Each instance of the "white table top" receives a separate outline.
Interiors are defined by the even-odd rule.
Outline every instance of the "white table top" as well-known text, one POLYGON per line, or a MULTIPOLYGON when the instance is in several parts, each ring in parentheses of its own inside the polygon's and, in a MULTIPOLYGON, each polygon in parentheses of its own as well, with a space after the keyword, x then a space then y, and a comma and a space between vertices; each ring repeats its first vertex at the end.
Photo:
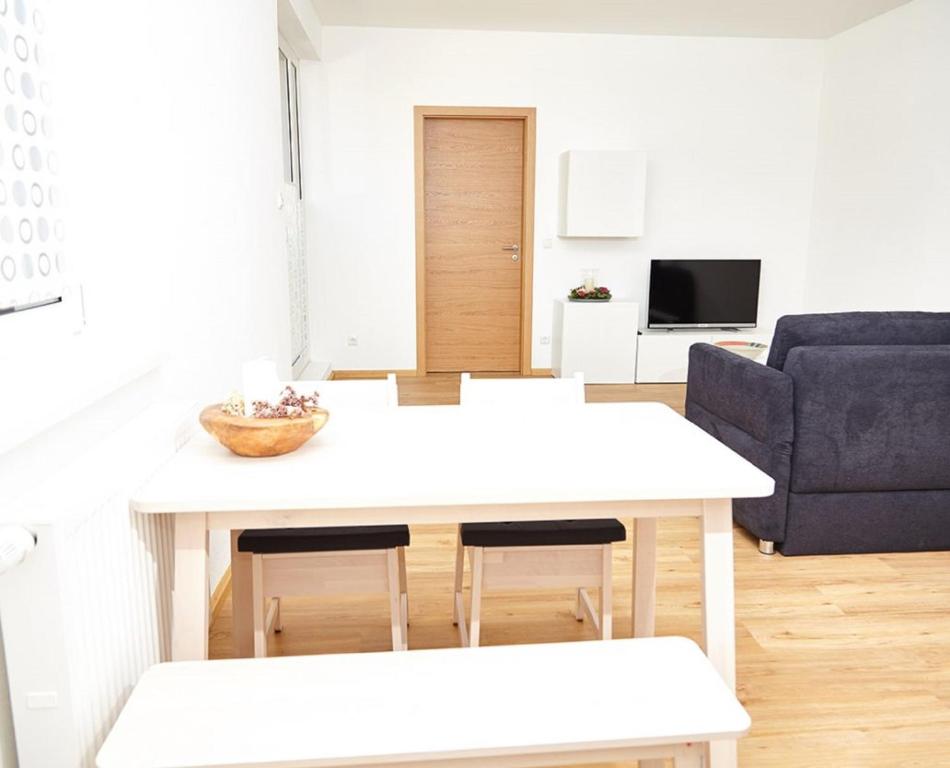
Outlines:
POLYGON ((171 663, 154 666, 143 676, 98 756, 98 768, 182 768, 186 766, 301 765, 339 765, 346 756, 361 765, 397 756, 478 756, 533 751, 572 750, 705 741, 743 736, 751 724, 748 716, 697 646, 682 637, 646 639, 316 656, 171 663))
POLYGON ((588 404, 540 412, 464 409, 457 406, 412 406, 372 412, 336 409, 325 428, 296 452, 275 458, 250 459, 234 456, 203 432, 191 440, 132 498, 132 509, 145 513, 289 511, 293 510, 407 508, 458 506, 616 502, 653 500, 761 497, 773 494, 773 479, 661 403, 588 404))

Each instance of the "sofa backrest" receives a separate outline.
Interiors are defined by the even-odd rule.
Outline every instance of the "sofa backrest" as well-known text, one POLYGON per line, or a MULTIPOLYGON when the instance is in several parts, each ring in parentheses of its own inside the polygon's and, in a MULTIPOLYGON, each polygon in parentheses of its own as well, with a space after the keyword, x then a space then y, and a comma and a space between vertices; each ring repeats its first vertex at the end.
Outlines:
POLYGON ((790 350, 796 347, 836 345, 917 345, 950 344, 950 313, 912 312, 855 312, 820 314, 809 314, 785 316, 778 320, 769 353, 767 365, 778 370, 784 370, 786 359, 790 350))
POLYGON ((810 493, 950 490, 950 345, 904 346, 843 346, 797 347, 789 353, 783 372, 792 379, 794 388, 794 444, 790 487, 793 492, 810 493))

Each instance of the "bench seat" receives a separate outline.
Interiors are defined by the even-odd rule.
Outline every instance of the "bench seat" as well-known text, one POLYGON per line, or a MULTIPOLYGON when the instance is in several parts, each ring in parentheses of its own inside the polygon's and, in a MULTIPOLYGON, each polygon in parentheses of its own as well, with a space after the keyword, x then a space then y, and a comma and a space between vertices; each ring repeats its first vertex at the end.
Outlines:
POLYGON ((658 638, 492 647, 168 663, 152 667, 142 677, 98 755, 97 768, 219 768, 339 766, 537 766, 675 757, 677 768, 699 766, 704 741, 739 738, 750 727, 749 717, 700 649, 688 639, 658 638))

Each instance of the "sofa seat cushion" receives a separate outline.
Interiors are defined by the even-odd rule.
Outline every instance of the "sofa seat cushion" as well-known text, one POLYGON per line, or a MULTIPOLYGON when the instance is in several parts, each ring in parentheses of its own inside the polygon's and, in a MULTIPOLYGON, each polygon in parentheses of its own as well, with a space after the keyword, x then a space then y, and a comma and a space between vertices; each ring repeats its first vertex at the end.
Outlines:
POLYGON ((615 519, 593 519, 589 520, 564 520, 485 523, 468 523, 460 527, 463 546, 490 547, 585 545, 605 544, 624 540, 626 533, 622 523, 615 519))
POLYGON ((384 526, 356 526, 317 528, 291 528, 247 530, 238 537, 238 551, 259 554, 271 554, 334 551, 377 550, 408 546, 410 542, 410 533, 407 525, 388 525, 384 526))

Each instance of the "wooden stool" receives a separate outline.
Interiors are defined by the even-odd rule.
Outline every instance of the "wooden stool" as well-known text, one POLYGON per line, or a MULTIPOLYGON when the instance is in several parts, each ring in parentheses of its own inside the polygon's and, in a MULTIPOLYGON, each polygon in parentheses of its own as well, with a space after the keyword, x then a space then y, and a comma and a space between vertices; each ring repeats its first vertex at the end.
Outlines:
POLYGON ((393 650, 407 650, 408 599, 406 586, 405 547, 409 545, 410 535, 408 525, 373 526, 247 530, 238 537, 238 551, 252 553, 252 587, 254 614, 254 648, 256 657, 267 656, 266 636, 272 631, 281 631, 280 597, 299 595, 330 595, 384 592, 389 594, 393 650))
POLYGON ((586 613, 601 639, 612 639, 612 542, 625 540, 625 527, 616 519, 593 519, 474 524, 461 524, 458 537, 456 561, 454 621, 458 626, 462 646, 479 646, 482 593, 489 589, 536 589, 573 587, 577 589, 575 616, 580 622, 586 613), (468 550, 472 577, 470 625, 467 630, 462 593, 464 550, 468 550), (588 588, 599 588, 599 612, 595 610, 587 592, 588 588))

